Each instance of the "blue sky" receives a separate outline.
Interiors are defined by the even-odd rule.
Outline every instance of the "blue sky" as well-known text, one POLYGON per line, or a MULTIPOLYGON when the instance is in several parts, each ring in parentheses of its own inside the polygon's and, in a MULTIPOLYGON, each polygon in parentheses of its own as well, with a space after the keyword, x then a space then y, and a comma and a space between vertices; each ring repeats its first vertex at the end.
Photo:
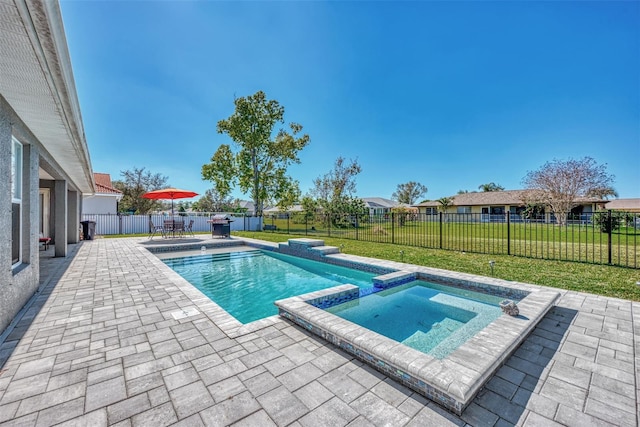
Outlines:
MULTIPOLYGON (((640 196, 640 3, 611 1, 567 2, 489 2, 356 2, 80 1, 60 0, 80 104, 94 171, 107 173, 119 180, 121 171, 138 167, 168 176, 170 185, 203 193, 211 184, 201 179, 201 166, 209 160, 219 145, 232 140, 216 132, 216 123, 234 113, 233 99, 262 91, 285 107, 285 121, 302 123, 312 142, 300 153, 301 164, 289 168, 304 194, 311 188, 313 179, 330 171, 337 156, 358 160, 364 171, 357 177, 358 196, 390 198, 398 184, 416 180, 429 188, 425 198, 437 199, 493 181, 508 189, 519 189, 525 174, 554 159, 592 157, 600 164, 606 163, 621 198, 640 196)), ((234 196, 249 199, 236 190, 234 196)))

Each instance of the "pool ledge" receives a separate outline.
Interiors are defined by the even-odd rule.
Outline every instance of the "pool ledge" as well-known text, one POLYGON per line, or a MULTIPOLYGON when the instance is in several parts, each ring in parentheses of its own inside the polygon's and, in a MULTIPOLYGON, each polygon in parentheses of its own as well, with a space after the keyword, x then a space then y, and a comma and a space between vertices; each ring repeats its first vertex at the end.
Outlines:
POLYGON ((335 287, 285 299, 275 302, 281 316, 301 326, 369 364, 382 372, 455 413, 460 415, 488 380, 517 348, 560 297, 559 293, 544 289, 533 290, 517 304, 521 315, 514 317, 504 314, 481 331, 445 358, 437 359, 332 314, 313 305, 334 298, 344 298, 357 293, 359 288, 353 285, 341 285, 335 287))

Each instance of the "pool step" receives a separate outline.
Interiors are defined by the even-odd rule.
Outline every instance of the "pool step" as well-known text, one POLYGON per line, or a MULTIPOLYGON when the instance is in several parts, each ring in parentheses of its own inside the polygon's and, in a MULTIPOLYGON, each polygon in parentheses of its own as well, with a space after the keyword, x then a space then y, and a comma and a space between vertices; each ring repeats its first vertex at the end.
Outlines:
POLYGON ((163 260, 168 266, 183 266, 190 265, 207 264, 212 262, 260 256, 263 255, 261 251, 256 250, 254 251, 248 251, 212 254, 200 255, 182 258, 172 259, 167 259, 163 260))
POLYGON ((294 247, 298 246, 308 248, 313 247, 324 246, 325 244, 324 240, 307 238, 297 238, 293 239, 289 239, 287 243, 289 246, 294 247))
POLYGON ((417 279, 416 273, 412 272, 402 271, 397 271, 389 273, 383 275, 377 276, 372 279, 374 286, 378 288, 387 288, 403 284, 408 283, 417 279))
POLYGON ((304 238, 298 238, 294 239, 290 239, 286 242, 279 243, 278 247, 280 252, 304 257, 307 255, 316 256, 322 256, 332 254, 340 253, 340 249, 338 247, 330 246, 326 246, 323 240, 304 238))
POLYGON ((340 251, 338 247, 332 246, 317 246, 310 249, 313 251, 321 253, 322 255, 326 255, 340 253, 340 251))

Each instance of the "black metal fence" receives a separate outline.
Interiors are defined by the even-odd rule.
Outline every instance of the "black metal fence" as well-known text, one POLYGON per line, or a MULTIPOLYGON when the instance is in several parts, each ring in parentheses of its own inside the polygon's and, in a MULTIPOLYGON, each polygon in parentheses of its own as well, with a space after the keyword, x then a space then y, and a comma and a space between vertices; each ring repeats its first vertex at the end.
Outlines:
POLYGON ((379 243, 386 243, 456 251, 490 254, 500 254, 534 258, 614 265, 640 269, 640 213, 602 211, 582 216, 571 215, 561 221, 553 216, 529 217, 514 214, 494 215, 470 213, 453 214, 441 213, 435 215, 411 213, 391 213, 378 216, 342 214, 337 215, 294 213, 265 216, 263 230, 309 236, 334 237, 379 243))

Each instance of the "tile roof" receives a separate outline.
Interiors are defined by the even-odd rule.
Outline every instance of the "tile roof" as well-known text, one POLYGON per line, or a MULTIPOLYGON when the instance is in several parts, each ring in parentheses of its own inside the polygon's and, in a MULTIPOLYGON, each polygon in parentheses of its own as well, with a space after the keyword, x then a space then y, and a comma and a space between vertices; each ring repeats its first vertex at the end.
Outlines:
POLYGON ((361 199, 367 207, 376 208, 374 207, 392 208, 398 206, 398 202, 391 200, 383 198, 377 197, 365 197, 361 199))
POLYGON ((110 175, 105 173, 94 173, 94 178, 96 186, 96 193, 107 194, 122 194, 122 192, 114 188, 111 181, 110 175))
POLYGON ((624 199, 619 199, 608 201, 605 205, 605 209, 615 210, 619 210, 631 212, 640 212, 640 198, 628 198, 624 199))

